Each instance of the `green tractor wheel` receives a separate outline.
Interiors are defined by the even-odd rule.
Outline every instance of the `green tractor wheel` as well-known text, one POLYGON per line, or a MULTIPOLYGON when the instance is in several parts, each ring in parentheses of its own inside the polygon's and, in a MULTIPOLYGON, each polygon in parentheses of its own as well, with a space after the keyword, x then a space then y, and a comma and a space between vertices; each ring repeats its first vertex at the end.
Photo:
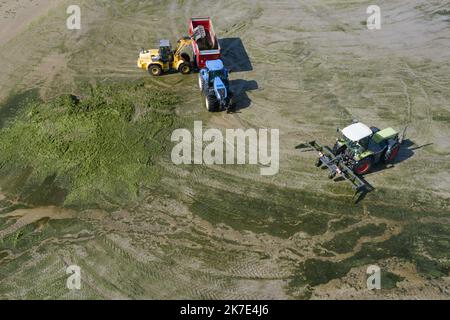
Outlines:
POLYGON ((373 159, 372 161, 372 157, 367 157, 357 162, 355 166, 354 167, 354 172, 359 175, 362 175, 368 172, 370 169, 372 165, 373 159))
POLYGON ((342 153, 343 153, 346 148, 346 147, 344 144, 340 144, 337 140, 332 149, 332 153, 336 156, 342 153))

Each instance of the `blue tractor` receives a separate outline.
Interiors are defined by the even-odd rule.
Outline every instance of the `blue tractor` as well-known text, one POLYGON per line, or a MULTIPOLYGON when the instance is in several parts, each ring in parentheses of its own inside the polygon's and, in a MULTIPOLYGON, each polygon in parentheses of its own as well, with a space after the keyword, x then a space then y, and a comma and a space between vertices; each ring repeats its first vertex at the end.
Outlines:
POLYGON ((228 74, 229 74, 228 70, 224 66, 223 61, 219 59, 217 60, 212 60, 206 61, 206 67, 200 70, 199 77, 199 86, 205 99, 205 104, 208 111, 226 110, 229 111, 231 106, 232 92, 231 94, 228 74))

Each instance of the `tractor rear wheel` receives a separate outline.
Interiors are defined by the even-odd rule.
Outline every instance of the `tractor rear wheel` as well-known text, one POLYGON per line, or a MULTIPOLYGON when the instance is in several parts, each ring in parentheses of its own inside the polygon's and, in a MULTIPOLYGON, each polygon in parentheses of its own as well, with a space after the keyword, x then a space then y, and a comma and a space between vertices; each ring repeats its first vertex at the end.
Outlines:
POLYGON ((153 76, 157 76, 161 75, 162 71, 162 70, 161 66, 154 64, 152 66, 151 64, 148 68, 149 73, 153 76))
POLYGON ((189 63, 183 62, 185 63, 182 63, 179 67, 178 71, 183 74, 185 75, 190 73, 191 72, 191 68, 189 63))
POLYGON ((372 165, 373 159, 372 161, 372 157, 368 157, 363 159, 362 160, 357 162, 354 168, 354 172, 359 175, 362 175, 368 172, 370 169, 372 165))
POLYGON ((396 158, 400 148, 400 146, 401 145, 397 144, 393 146, 393 147, 386 151, 385 155, 384 156, 384 160, 386 163, 390 163, 394 162, 395 158, 396 158))
POLYGON ((217 100, 215 96, 213 95, 208 95, 205 97, 205 101, 206 109, 211 112, 215 111, 217 108, 217 100))

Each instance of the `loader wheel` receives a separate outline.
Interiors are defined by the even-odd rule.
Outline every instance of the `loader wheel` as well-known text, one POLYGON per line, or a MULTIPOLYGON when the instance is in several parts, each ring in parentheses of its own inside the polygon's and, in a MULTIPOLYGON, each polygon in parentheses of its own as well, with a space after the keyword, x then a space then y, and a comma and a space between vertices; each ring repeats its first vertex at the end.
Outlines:
POLYGON ((148 69, 149 73, 153 76, 157 76, 161 75, 162 71, 161 67, 158 65, 150 65, 148 69))
POLYGON ((182 63, 179 67, 178 71, 183 74, 185 74, 185 75, 190 73, 191 72, 191 68, 189 64, 187 63, 182 63))
POLYGON ((328 177, 329 179, 333 179, 336 175, 336 172, 332 172, 330 173, 329 173, 328 177))
POLYGON ((215 111, 217 107, 217 100, 214 95, 208 95, 205 97, 205 101, 206 109, 211 112, 215 111))
POLYGON ((373 158, 369 157, 362 160, 357 163, 354 169, 354 172, 359 175, 362 175, 368 172, 370 169, 372 165, 372 159, 373 158))

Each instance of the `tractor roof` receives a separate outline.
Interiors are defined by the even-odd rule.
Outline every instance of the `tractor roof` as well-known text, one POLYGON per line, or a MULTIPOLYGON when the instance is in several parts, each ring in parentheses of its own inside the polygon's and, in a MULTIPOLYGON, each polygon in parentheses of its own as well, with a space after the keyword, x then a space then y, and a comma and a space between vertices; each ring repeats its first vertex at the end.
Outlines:
POLYGON ((161 47, 170 47, 170 41, 165 39, 161 39, 163 40, 160 40, 159 45, 161 47))
POLYGON ((218 59, 216 60, 210 60, 206 61, 206 66, 209 71, 218 71, 223 69, 224 67, 222 60, 218 59))
POLYGON ((358 122, 348 126, 342 130, 342 134, 346 137, 352 141, 356 142, 371 135, 372 134, 372 130, 367 126, 360 122, 358 122))

